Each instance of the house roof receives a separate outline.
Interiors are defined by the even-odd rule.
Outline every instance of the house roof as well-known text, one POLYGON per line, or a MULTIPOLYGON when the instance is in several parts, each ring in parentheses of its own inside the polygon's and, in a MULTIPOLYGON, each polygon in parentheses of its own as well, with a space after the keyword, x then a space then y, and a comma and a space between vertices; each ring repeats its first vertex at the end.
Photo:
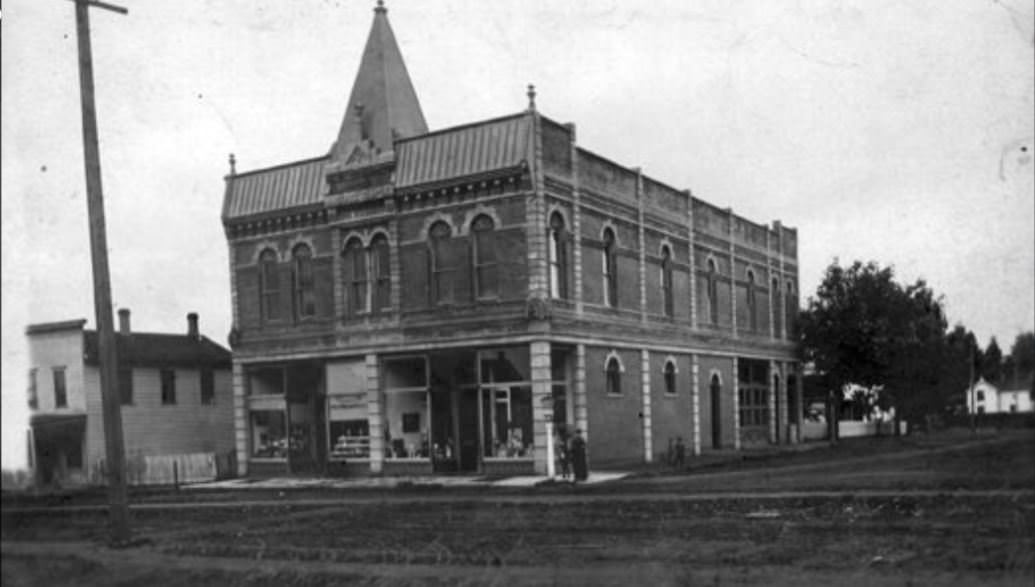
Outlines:
MULTIPOLYGON (((134 332, 130 334, 115 333, 120 363, 138 366, 174 366, 193 367, 204 366, 214 368, 229 368, 231 364, 231 354, 229 350, 203 336, 193 339, 184 334, 173 334, 134 332)), ((99 348, 97 332, 87 329, 84 333, 84 363, 92 365, 99 365, 99 348)))
POLYGON ((76 320, 71 320, 55 322, 41 323, 28 325, 26 329, 26 334, 29 335, 56 332, 71 330, 81 330, 88 320, 84 319, 78 319, 76 320))
POLYGON ((369 140, 375 148, 385 151, 392 150, 394 139, 427 133, 428 129, 418 99, 387 17, 387 9, 379 2, 374 11, 375 15, 336 141, 331 150, 331 159, 345 161, 356 145, 369 140))

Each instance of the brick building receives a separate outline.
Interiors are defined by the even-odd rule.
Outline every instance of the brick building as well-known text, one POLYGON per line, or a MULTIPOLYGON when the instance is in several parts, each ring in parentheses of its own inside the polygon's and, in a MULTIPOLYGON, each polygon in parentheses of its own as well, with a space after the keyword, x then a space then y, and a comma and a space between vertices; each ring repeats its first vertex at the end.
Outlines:
MULTIPOLYGON (((228 463, 234 446, 230 351, 199 334, 197 314, 189 314, 185 334, 136 332, 131 330, 129 309, 119 310, 120 326, 116 336, 119 360, 118 379, 128 480, 132 483, 154 482, 155 462, 183 455, 211 454, 213 459, 223 456, 228 463)), ((26 330, 30 360, 28 400, 30 410, 29 461, 38 485, 104 483, 105 440, 97 331, 84 329, 86 319, 29 325, 26 330)))
POLYGON ((227 175, 223 216, 231 263, 236 438, 240 473, 254 475, 339 470, 393 474, 456 470, 488 473, 545 471, 548 418, 568 433, 581 429, 594 464, 656 461, 679 436, 691 452, 796 441, 802 397, 794 333, 798 276, 796 231, 780 224, 760 225, 587 150, 577 143, 575 125, 557 123, 537 111, 531 87, 527 111, 429 132, 384 9, 379 4, 337 138, 327 155, 264 169, 227 175))

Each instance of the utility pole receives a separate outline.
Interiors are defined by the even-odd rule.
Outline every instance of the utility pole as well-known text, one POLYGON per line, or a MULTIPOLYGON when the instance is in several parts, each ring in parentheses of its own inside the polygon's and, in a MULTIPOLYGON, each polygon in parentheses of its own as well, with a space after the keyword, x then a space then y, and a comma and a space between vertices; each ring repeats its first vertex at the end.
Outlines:
POLYGON ((123 432, 121 418, 121 404, 117 387, 117 350, 113 322, 106 234, 94 94, 92 55, 89 26, 89 7, 96 7, 124 14, 128 13, 127 9, 95 0, 75 0, 82 116, 84 155, 94 291, 95 312, 99 339, 100 377, 102 397, 112 546, 126 545, 130 539, 127 492, 124 465, 123 432))
POLYGON ((970 425, 972 434, 976 433, 975 393, 974 372, 974 365, 976 358, 975 345, 976 341, 969 341, 969 380, 968 378, 969 387, 968 391, 970 404, 970 425))

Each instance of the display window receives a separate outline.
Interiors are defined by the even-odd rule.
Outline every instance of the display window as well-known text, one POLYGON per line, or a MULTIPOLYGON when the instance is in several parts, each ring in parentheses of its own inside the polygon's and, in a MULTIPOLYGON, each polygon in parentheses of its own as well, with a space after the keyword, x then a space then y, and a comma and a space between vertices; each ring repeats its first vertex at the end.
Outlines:
POLYGON ((504 459, 528 459, 533 457, 533 434, 532 397, 530 386, 482 388, 483 456, 487 458, 504 459))
POLYGON ((430 452, 428 438, 428 391, 388 391, 385 395, 385 419, 384 423, 385 437, 385 459, 428 459, 430 452))
POLYGON ((365 394, 352 394, 350 395, 333 395, 327 397, 327 402, 329 455, 332 460, 370 459, 370 443, 369 424, 365 402, 365 394))
POLYGON ((288 440, 286 432, 285 413, 281 411, 263 410, 251 411, 252 448, 252 458, 266 458, 283 459, 287 457, 288 445, 288 440))

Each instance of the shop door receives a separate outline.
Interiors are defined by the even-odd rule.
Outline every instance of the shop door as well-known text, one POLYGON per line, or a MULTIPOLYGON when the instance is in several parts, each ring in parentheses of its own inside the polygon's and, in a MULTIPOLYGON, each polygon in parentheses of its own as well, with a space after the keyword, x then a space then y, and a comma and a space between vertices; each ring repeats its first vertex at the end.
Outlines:
POLYGON ((721 391, 722 393, 721 384, 717 375, 713 375, 710 386, 711 414, 712 447, 716 449, 721 448, 721 440, 722 436, 721 429, 721 391))
POLYGON ((477 390, 461 391, 455 396, 459 403, 458 407, 459 467, 461 471, 477 471, 479 464, 479 440, 478 436, 479 426, 477 390))

